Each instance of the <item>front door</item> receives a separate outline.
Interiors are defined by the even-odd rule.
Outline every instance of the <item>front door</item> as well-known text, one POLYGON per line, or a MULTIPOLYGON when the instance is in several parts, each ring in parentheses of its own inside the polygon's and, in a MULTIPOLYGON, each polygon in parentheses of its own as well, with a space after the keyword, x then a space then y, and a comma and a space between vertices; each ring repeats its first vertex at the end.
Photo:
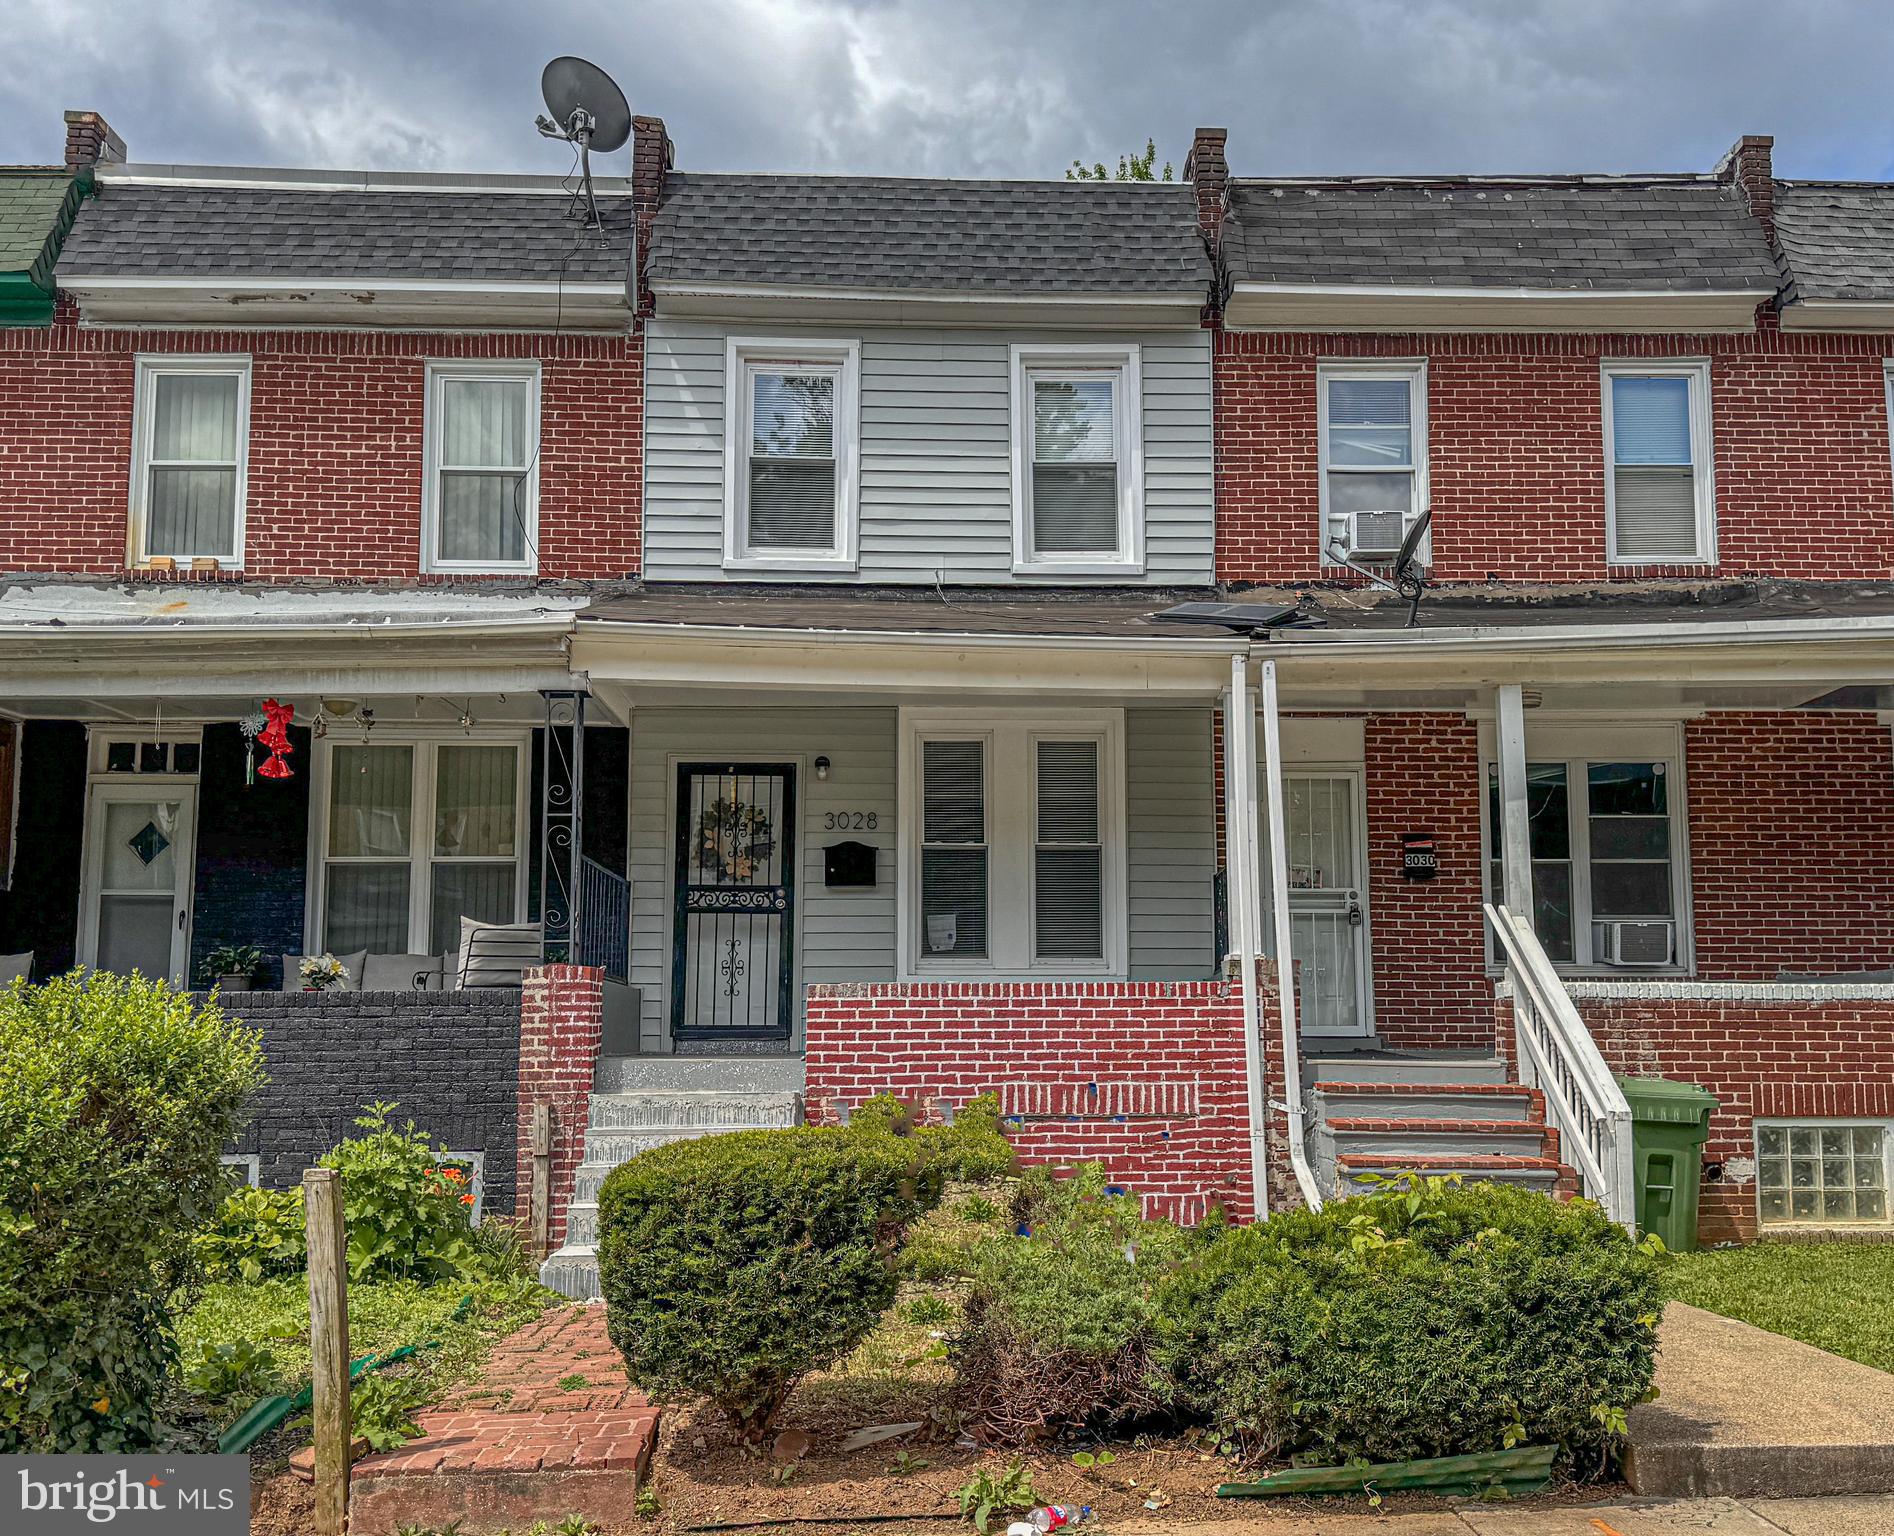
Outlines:
POLYGON ((156 790, 146 783, 95 784, 88 803, 79 960, 101 971, 131 973, 186 985, 190 935, 196 786, 170 784, 156 790))
POLYGON ((1332 771, 1284 775, 1284 807, 1291 935, 1302 1034, 1318 1036, 1360 1037, 1370 1033, 1367 930, 1360 822, 1360 782, 1357 775, 1332 771))
POLYGON ((672 1034, 677 1041, 712 1040, 781 1044, 790 1038, 794 1017, 795 771, 793 765, 684 763, 677 768, 676 847, 671 1003, 672 1034))

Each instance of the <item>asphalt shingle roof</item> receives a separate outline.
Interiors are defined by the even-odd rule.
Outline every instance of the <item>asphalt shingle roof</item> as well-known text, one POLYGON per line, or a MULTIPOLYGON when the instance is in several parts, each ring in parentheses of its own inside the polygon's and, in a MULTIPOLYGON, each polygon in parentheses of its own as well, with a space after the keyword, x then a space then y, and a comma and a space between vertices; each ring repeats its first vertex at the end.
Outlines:
POLYGON ((653 232, 647 270, 652 280, 850 289, 892 289, 1043 294, 1179 293, 1207 289, 1212 269, 1197 229, 1194 191, 1189 185, 672 173, 653 232))
POLYGON ((248 278, 376 278, 523 281, 553 281, 568 250, 567 281, 623 282, 627 274, 634 218, 629 198, 599 199, 604 236, 584 232, 567 195, 505 192, 194 186, 104 180, 73 226, 60 263, 61 277, 161 275, 248 278))
POLYGON ((1281 284, 1488 287, 1669 292, 1775 290, 1781 281, 1767 242, 1736 188, 1707 181, 1617 179, 1534 183, 1469 180, 1428 183, 1356 183, 1232 182, 1224 248, 1231 280, 1281 284))
POLYGON ((75 178, 64 168, 8 168, 0 171, 0 272, 34 272, 51 250, 57 250, 57 239, 75 178))
POLYGON ((1775 217, 1777 236, 1789 268, 1795 298, 1894 301, 1894 184, 1866 184, 1776 182, 1775 217))

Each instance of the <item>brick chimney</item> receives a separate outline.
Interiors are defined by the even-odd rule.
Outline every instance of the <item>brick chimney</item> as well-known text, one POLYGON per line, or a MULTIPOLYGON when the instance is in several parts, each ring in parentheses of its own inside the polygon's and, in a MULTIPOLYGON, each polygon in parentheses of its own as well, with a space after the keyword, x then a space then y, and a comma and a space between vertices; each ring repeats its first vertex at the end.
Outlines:
POLYGON ((65 164, 69 170, 75 171, 101 163, 123 164, 127 157, 127 149, 123 140, 110 127, 99 113, 91 111, 66 111, 63 116, 66 127, 65 164))
POLYGON ((653 302, 644 277, 651 232, 663 198, 666 175, 673 165, 673 148, 662 119, 650 116, 634 116, 632 147, 632 192, 636 218, 636 314, 645 315, 652 313, 653 302))
POLYGON ((1772 247, 1775 243, 1774 204, 1774 182, 1772 164, 1773 136, 1745 135, 1739 139, 1718 164, 1715 174, 1723 183, 1736 185, 1742 190, 1752 216, 1757 219, 1772 247))
POLYGON ((1194 184, 1198 208, 1198 223, 1205 237, 1214 247, 1224 219, 1228 174, 1226 155, 1227 130, 1220 128, 1198 128, 1183 168, 1183 179, 1194 184))

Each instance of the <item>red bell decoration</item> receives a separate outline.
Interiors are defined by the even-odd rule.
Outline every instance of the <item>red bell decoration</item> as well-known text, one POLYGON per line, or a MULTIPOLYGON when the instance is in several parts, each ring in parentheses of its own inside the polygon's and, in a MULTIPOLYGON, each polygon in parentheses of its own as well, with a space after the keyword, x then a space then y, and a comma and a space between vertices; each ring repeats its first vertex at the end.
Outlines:
POLYGON ((294 715, 293 706, 282 704, 272 698, 263 703, 263 709, 267 722, 257 739, 272 755, 256 769, 260 776, 272 779, 285 779, 292 776, 292 771, 284 758, 294 750, 288 735, 288 726, 294 715))

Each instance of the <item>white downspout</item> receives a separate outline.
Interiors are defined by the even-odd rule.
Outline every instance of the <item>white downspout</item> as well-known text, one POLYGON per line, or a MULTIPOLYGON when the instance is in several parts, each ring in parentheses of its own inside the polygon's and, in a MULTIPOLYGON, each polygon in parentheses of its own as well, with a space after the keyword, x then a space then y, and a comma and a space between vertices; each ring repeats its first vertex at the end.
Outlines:
POLYGON ((1228 924, 1238 963, 1243 1018, 1250 1172, 1257 1218, 1268 1216, 1266 1125, 1267 1111, 1257 978, 1258 949, 1256 844, 1253 833, 1254 775, 1251 753, 1252 712, 1246 656, 1234 655, 1224 709, 1224 793, 1228 924))
MULTIPOLYGON (((1308 1161, 1300 1071, 1297 1008, 1293 964, 1276 667, 1272 659, 1262 661, 1259 709, 1264 745, 1264 776, 1267 801, 1269 864, 1277 988, 1284 1061, 1284 1093, 1288 1117, 1291 1166, 1304 1201, 1311 1210, 1320 1210, 1323 1202, 1314 1173, 1308 1161)), ((1254 822, 1254 778, 1251 774, 1249 801, 1254 822)))

